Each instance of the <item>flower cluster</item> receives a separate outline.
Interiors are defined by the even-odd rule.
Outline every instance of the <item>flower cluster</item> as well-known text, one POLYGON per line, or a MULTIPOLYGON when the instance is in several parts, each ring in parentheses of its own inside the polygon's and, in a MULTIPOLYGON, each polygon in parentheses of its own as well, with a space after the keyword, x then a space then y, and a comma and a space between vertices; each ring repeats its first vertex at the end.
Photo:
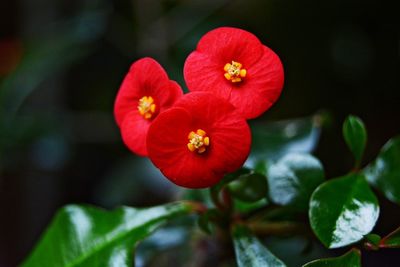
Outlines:
POLYGON ((246 120, 257 117, 270 108, 280 95, 283 85, 283 68, 279 58, 273 51, 261 43, 255 35, 237 28, 223 27, 211 31, 204 35, 199 42, 195 51, 188 56, 184 66, 184 78, 190 93, 183 95, 180 85, 169 79, 163 68, 152 58, 144 58, 133 63, 121 86, 116 98, 114 112, 117 124, 120 128, 123 141, 132 152, 142 156, 148 156, 167 178, 178 185, 190 188, 202 188, 214 185, 226 174, 234 171, 241 167, 250 152, 251 132, 246 120))

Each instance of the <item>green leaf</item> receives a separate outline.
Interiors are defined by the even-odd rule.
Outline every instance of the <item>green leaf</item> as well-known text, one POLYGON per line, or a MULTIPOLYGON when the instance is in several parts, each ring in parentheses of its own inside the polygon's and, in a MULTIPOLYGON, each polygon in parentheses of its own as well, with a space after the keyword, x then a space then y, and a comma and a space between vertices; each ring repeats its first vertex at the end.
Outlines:
POLYGON ((247 202, 254 202, 266 197, 268 189, 267 181, 265 176, 257 173, 251 173, 245 174, 240 176, 229 184, 229 189, 232 195, 240 200, 247 202))
POLYGON ((364 124, 361 119, 355 116, 350 115, 346 119, 343 125, 343 132, 344 138, 348 146, 352 152, 356 160, 356 167, 360 164, 365 148, 367 140, 367 133, 364 124))
POLYGON ((357 174, 349 174, 349 175, 331 180, 324 183, 316 189, 311 197, 309 213, 310 223, 315 234, 326 247, 331 248, 343 247, 360 240, 372 230, 378 218, 379 212, 378 202, 376 197, 369 187, 363 175, 357 174))
POLYGON ((376 160, 365 168, 363 172, 367 178, 368 182, 378 189, 383 192, 386 198, 400 205, 400 136, 397 136, 386 143, 380 152, 376 160))
POLYGON ((315 115, 315 116, 289 120, 266 123, 260 121, 251 123, 252 133, 252 144, 251 153, 247 162, 246 161, 246 166, 253 167, 260 161, 271 160, 276 160, 289 153, 297 152, 300 153, 309 153, 313 151, 320 137, 321 127, 327 116, 320 114, 315 115))
POLYGON ((381 239, 379 246, 379 247, 386 248, 400 248, 400 227, 388 235, 381 239))
POLYGON ((257 238, 251 234, 249 230, 243 226, 239 225, 235 225, 232 230, 232 235, 236 257, 236 260, 239 267, 282 267, 286 266, 283 262, 271 253, 267 248, 263 246, 257 238))
POLYGON ((35 248, 32 253, 22 265, 24 267, 55 267, 69 267, 82 266, 101 267, 106 266, 125 267, 132 266, 133 260, 133 251, 136 244, 154 231, 165 222, 171 218, 191 212, 193 208, 191 204, 186 202, 179 202, 145 209, 138 209, 127 207, 122 207, 112 211, 107 211, 88 206, 69 205, 59 211, 35 248))
POLYGON ((361 267, 361 252, 357 249, 353 249, 351 250, 345 254, 339 257, 333 258, 321 259, 315 260, 304 265, 302 266, 305 267, 344 267, 342 266, 351 267, 361 267))
POLYGON ((307 210, 310 197, 315 188, 324 181, 324 172, 323 167, 319 160, 312 156, 307 154, 289 154, 268 168, 268 174, 269 196, 274 203, 281 205, 292 205, 292 206, 302 210, 307 210))

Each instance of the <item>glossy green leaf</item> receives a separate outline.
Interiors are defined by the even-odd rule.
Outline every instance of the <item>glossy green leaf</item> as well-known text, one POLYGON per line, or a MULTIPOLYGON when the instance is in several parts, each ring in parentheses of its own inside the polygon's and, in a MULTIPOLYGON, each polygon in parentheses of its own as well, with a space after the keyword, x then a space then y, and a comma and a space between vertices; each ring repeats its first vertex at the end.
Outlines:
POLYGON ((304 265, 302 266, 305 267, 356 267, 360 267, 361 265, 361 252, 357 249, 353 249, 351 250, 345 254, 339 257, 333 258, 321 259, 315 260, 304 265))
POLYGON ((381 239, 379 246, 379 247, 386 248, 400 248, 400 227, 388 235, 381 239))
POLYGON ((266 177, 260 174, 256 173, 251 173, 249 174, 245 174, 240 176, 229 184, 229 189, 232 195, 237 198, 243 201, 248 202, 254 202, 266 197, 268 188, 266 177))
POLYGON ((243 226, 239 225, 235 225, 232 230, 232 235, 236 257, 236 260, 239 267, 282 267, 286 266, 283 262, 271 253, 248 229, 243 226))
POLYGON ((400 136, 397 136, 386 143, 380 152, 377 158, 374 162, 370 164, 364 169, 364 173, 367 178, 368 182, 370 183, 382 192, 383 192, 386 198, 400 205, 400 136))
POLYGON ((291 205, 302 210, 307 210, 310 197, 315 188, 324 181, 324 172, 323 167, 319 160, 308 154, 289 154, 268 168, 268 175, 267 173, 269 190, 269 196, 274 203, 281 205, 291 205))
POLYGON ((360 240, 372 230, 378 218, 379 212, 378 202, 376 197, 369 187, 363 175, 355 174, 349 174, 349 175, 328 181, 318 187, 311 196, 309 214, 310 224, 315 234, 326 247, 331 248, 335 248, 345 246, 360 240))
POLYGON ((287 154, 296 152, 301 153, 309 153, 313 151, 319 139, 320 135, 321 127, 326 116, 322 114, 318 114, 314 116, 290 120, 265 123, 266 122, 254 122, 251 124, 252 132, 252 144, 251 153, 247 162, 246 161, 246 166, 253 167, 260 161, 271 160, 276 160, 287 154))
POLYGON ((367 140, 367 133, 364 124, 361 119, 355 116, 350 115, 346 119, 343 125, 343 132, 344 138, 348 146, 352 152, 356 160, 356 165, 360 164, 365 148, 367 140))
POLYGON ((144 209, 138 209, 127 207, 122 207, 112 211, 107 211, 88 206, 69 205, 60 210, 35 248, 32 253, 22 265, 24 267, 55 267, 69 267, 82 266, 101 267, 106 266, 125 267, 132 266, 133 260, 133 251, 136 244, 150 234, 169 219, 181 215, 191 212, 193 208, 191 204, 186 202, 180 202, 144 209))

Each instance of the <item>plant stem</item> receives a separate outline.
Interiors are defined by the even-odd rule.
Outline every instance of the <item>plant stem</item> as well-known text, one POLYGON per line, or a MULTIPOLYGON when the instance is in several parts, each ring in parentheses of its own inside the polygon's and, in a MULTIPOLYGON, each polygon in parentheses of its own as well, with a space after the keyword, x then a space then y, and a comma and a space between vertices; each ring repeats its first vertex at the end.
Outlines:
POLYGON ((229 189, 226 187, 225 186, 222 190, 222 195, 223 203, 224 207, 228 209, 230 212, 232 208, 232 199, 229 189))
POLYGON ((220 191, 213 188, 210 188, 210 192, 211 198, 214 204, 219 210, 223 210, 224 209, 224 205, 222 204, 220 200, 219 193, 220 191))

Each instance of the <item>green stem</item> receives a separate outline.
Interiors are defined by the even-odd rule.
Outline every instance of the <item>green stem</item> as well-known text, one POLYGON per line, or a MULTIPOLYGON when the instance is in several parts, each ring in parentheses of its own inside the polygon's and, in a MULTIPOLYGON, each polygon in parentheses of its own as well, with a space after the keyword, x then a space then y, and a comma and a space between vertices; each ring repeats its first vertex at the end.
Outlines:
POLYGON ((226 187, 225 186, 222 190, 222 194, 223 204, 225 208, 229 211, 233 210, 232 209, 232 199, 229 189, 226 187))
POLYGON ((220 210, 224 210, 224 206, 221 202, 220 200, 219 193, 220 191, 215 188, 211 187, 213 188, 210 188, 210 192, 211 198, 215 206, 220 210))

